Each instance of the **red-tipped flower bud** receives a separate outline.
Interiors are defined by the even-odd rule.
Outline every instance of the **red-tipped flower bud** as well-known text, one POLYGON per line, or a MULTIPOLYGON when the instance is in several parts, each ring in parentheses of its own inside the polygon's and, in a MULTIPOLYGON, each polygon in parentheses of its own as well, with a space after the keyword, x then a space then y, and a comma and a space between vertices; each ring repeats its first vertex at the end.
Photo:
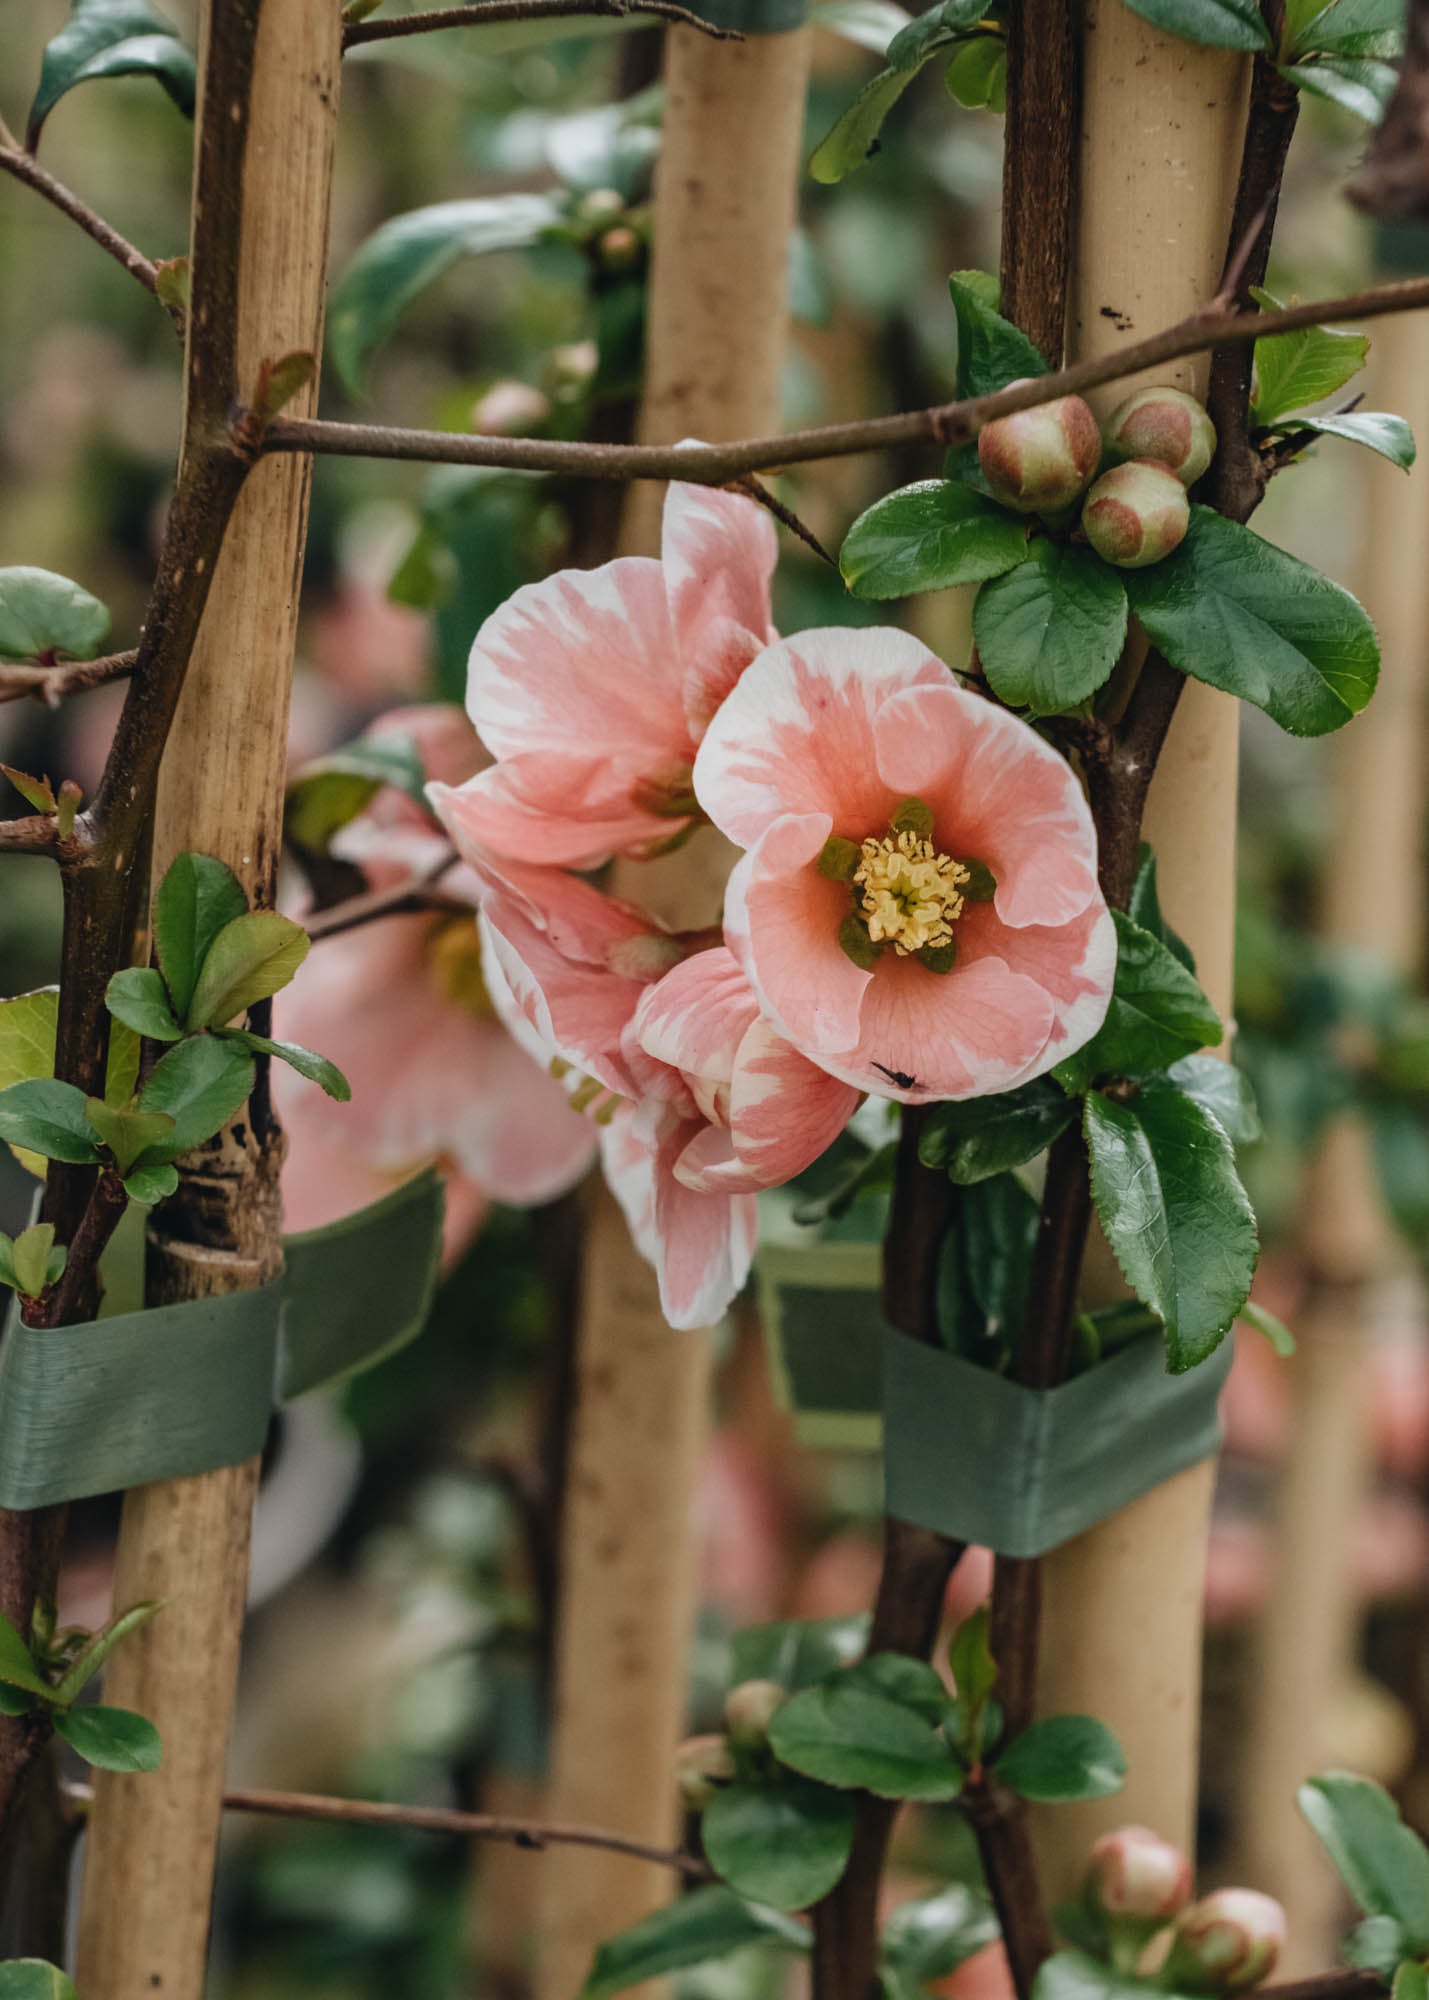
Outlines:
POLYGON ((1070 396, 993 420, 983 427, 978 439, 979 459, 990 490, 1001 503, 1022 512, 1057 512, 1073 503, 1095 473, 1103 451, 1100 433, 1091 409, 1081 397, 1070 396))
POLYGON ((701 1812, 711 1800, 719 1784, 734 1779, 735 1767, 728 1743, 722 1734, 706 1734, 689 1738, 678 1747, 676 1754, 676 1779, 679 1796, 687 1811, 701 1812))
POLYGON ((1141 460, 1114 467, 1097 479, 1089 490, 1081 514, 1081 526, 1092 548, 1108 562, 1120 567, 1140 568, 1162 560, 1179 545, 1188 530, 1190 518, 1185 488, 1166 467, 1141 460))
POLYGON ((1189 1902, 1192 1891, 1191 1865, 1180 1851, 1144 1826, 1131 1825, 1106 1834, 1093 1844, 1086 1886, 1088 1898, 1108 1917, 1161 1924, 1176 1916, 1189 1902))
POLYGON ((732 1742, 742 1748, 756 1748, 764 1742, 774 1715, 787 1699, 787 1690, 771 1679, 753 1679, 739 1684, 728 1692, 724 1705, 725 1720, 732 1742))
POLYGON ((1166 1982, 1171 1986, 1209 1992, 1234 1993, 1256 1986, 1273 1971, 1285 1942, 1286 1920, 1280 1903, 1260 1892, 1242 1888, 1224 1888, 1190 1906, 1178 1919, 1164 1970, 1166 1982))
POLYGON ((1213 458, 1217 440, 1215 428, 1204 406, 1186 392, 1169 387, 1140 389, 1122 403, 1108 420, 1104 434, 1107 451, 1119 461, 1146 460, 1166 466, 1188 489, 1203 475, 1213 458))

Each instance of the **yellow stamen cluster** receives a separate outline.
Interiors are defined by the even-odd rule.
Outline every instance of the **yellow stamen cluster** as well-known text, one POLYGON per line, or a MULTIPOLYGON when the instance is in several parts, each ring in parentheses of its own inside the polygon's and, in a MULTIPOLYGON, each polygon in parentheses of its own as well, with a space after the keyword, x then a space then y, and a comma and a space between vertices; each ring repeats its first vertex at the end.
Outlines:
POLYGON ((913 831, 906 829, 882 838, 870 836, 861 843, 859 864, 852 879, 861 892, 860 905, 872 943, 890 942, 901 956, 952 943, 952 926, 965 904, 960 889, 970 878, 969 870, 913 831))

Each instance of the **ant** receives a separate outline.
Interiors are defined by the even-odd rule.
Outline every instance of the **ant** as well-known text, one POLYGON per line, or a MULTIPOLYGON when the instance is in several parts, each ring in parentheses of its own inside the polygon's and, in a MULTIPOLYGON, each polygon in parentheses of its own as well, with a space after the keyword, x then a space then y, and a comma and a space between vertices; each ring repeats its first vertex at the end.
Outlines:
POLYGON ((919 1088, 915 1077, 901 1071, 891 1069, 875 1061, 872 1066, 885 1076, 897 1088, 908 1090, 919 1088))

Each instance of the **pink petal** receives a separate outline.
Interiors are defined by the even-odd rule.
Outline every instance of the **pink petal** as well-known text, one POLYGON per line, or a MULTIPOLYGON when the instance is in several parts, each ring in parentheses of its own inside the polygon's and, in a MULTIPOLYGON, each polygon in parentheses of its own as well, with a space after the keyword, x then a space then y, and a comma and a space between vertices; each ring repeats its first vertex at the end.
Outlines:
POLYGON ((726 947, 718 947, 687 958, 645 991, 635 1016, 635 1032, 646 1055, 681 1072, 689 1083, 703 1116, 727 1124, 729 1089, 737 1051, 746 1032, 758 1015, 758 1003, 738 962, 726 947))
POLYGON ((770 583, 777 557, 776 529, 770 515, 755 502, 714 488, 672 482, 667 488, 663 514, 662 557, 671 616, 681 665, 684 708, 696 741, 753 656, 777 637, 771 621, 770 583))
POLYGON ((673 1328, 688 1330, 712 1324, 721 1317, 748 1277, 757 1231, 757 1206, 753 1197, 697 1194, 679 1184, 672 1169, 691 1138, 691 1126, 664 1107, 635 1109, 617 1116, 601 1137, 606 1177, 625 1214, 637 1247, 656 1268, 663 1312, 673 1328))
POLYGON ((736 1156, 761 1187, 782 1185, 818 1159, 844 1128, 860 1101, 860 1092, 811 1063, 765 1021, 759 1019, 747 1031, 736 1058, 730 1102, 730 1125, 736 1156))
MULTIPOLYGON (((660 563, 646 558, 622 558, 591 571, 568 570, 519 590, 486 621, 471 649, 467 709, 483 741, 500 760, 528 753, 564 758, 577 748, 583 757, 607 757, 614 771, 630 781, 688 763, 692 746, 680 696, 678 660, 660 563)), ((563 814, 566 802, 553 790, 547 802, 552 817, 563 814)))
POLYGON ((716 825, 741 846, 752 848, 772 819, 784 814, 822 814, 836 833, 856 840, 883 827, 896 800, 875 760, 875 716, 886 701, 910 687, 950 685, 949 669, 916 639, 892 628, 814 630, 770 646, 747 668, 709 726, 695 762, 694 787, 701 805, 716 825))
POLYGON ((838 930, 851 905, 847 885, 821 877, 810 862, 783 873, 765 865, 766 854, 782 858, 791 848, 793 830, 818 826, 812 815, 800 821, 776 821, 763 842, 740 861, 731 875, 726 902, 726 923, 731 943, 750 975, 763 1011, 790 1041, 821 1062, 826 1053, 850 1050, 858 1040, 861 1004, 872 975, 853 964, 838 944, 838 930))
POLYGON ((937 843, 944 851, 985 861, 998 881, 994 905, 1003 923, 1014 926, 1061 924, 1082 913, 1097 896, 1096 839, 1089 808, 1069 765, 1023 721, 950 681, 939 687, 919 687, 889 700, 879 709, 874 726, 878 769, 896 795, 919 797, 934 810, 937 843))
POLYGON ((581 962, 561 954, 547 932, 529 919, 515 898, 488 898, 482 913, 483 943, 508 987, 516 1008, 538 1040, 536 1044, 622 1096, 635 1096, 640 1086, 623 1049, 622 1037, 644 990, 644 983, 614 974, 606 967, 581 962))
POLYGON ((668 837, 676 824, 633 803, 630 778, 616 773, 608 759, 550 752, 512 756, 456 788, 434 783, 427 788, 430 805, 461 853, 475 858, 484 853, 541 865, 586 868, 599 865, 616 852, 631 850, 668 837))
POLYGON ((1045 1048, 1020 1082, 1042 1073, 1083 1046, 1102 1025, 1109 1003, 1116 970, 1116 937, 1112 917, 1099 896, 1075 918, 1063 925, 1015 927, 1003 924, 998 906, 967 906, 958 921, 959 962, 950 978, 957 978, 984 957, 995 958, 1013 972, 1026 975, 1051 996, 1055 1012, 1045 1048))

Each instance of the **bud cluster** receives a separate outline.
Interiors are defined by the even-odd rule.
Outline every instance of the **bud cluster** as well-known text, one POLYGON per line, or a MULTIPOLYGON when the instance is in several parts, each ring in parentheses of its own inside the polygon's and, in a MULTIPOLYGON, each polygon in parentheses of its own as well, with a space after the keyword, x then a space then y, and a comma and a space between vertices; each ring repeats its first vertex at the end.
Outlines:
POLYGON ((1083 1909, 1105 1941, 1105 1955, 1114 1969, 1133 1974, 1156 1970, 1162 1983, 1179 1992, 1225 1995, 1244 1991, 1262 1982, 1273 1970, 1285 1941, 1285 1914, 1276 1900, 1251 1889, 1225 1888, 1192 1902, 1192 1870, 1186 1856, 1147 1827, 1131 1825, 1106 1834, 1094 1844, 1083 1890, 1083 1909))
POLYGON ((1190 524, 1188 489, 1207 471, 1216 449, 1216 430, 1204 407, 1192 396, 1169 386, 1138 389, 1113 412, 1104 428, 1099 428, 1089 405, 1079 396, 1064 397, 985 424, 978 438, 979 459, 989 492, 1003 505, 1018 512, 1046 515, 1056 520, 1081 501, 1080 526, 1088 543, 1106 562, 1128 569, 1157 563, 1178 547, 1190 524))

